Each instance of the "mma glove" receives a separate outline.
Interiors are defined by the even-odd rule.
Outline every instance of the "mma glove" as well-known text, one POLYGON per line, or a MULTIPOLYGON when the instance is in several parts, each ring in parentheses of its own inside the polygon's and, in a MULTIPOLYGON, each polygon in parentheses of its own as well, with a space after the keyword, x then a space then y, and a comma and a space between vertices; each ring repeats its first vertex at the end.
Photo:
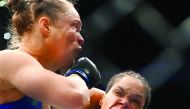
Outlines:
POLYGON ((77 62, 63 75, 65 76, 69 76, 73 74, 77 74, 78 75, 84 80, 87 85, 89 89, 93 87, 94 87, 99 84, 101 80, 101 76, 99 71, 96 66, 91 60, 86 57, 82 57, 80 58, 79 58, 77 62))

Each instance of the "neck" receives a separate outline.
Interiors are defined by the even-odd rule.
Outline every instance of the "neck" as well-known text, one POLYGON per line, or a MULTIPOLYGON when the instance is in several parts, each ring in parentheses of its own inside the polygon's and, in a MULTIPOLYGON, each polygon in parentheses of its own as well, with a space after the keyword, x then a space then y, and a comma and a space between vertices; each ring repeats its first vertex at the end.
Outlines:
POLYGON ((24 52, 29 54, 33 57, 45 68, 52 71, 55 71, 59 68, 56 68, 55 64, 56 65, 54 61, 53 63, 53 58, 47 54, 50 54, 46 52, 45 53, 45 48, 43 49, 38 49, 40 50, 34 49, 29 48, 31 47, 25 46, 25 45, 21 43, 19 49, 17 50, 23 51, 24 51, 24 52))
POLYGON ((19 49, 29 54, 35 58, 43 67, 52 71, 54 71, 58 70, 60 66, 58 62, 57 64, 56 54, 53 49, 49 48, 48 47, 48 46, 45 42, 43 38, 39 36, 39 37, 33 35, 26 35, 28 36, 23 37, 21 41, 19 49), (33 36, 33 38, 31 37, 33 36))

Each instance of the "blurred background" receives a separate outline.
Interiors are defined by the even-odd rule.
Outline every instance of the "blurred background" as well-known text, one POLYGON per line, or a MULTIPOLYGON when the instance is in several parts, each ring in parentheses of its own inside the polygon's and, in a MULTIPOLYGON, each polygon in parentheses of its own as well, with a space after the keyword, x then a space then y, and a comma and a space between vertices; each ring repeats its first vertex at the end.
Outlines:
MULTIPOLYGON (((81 33, 85 40, 84 49, 80 56, 87 56, 95 63, 101 72, 102 76, 102 83, 98 87, 104 90, 111 76, 125 70, 133 70, 140 73, 148 80, 152 87, 152 100, 149 109, 184 109, 188 103, 188 98, 190 98, 190 16, 190 8, 188 0, 116 0, 78 0, 76 7, 81 17, 83 24, 82 31, 81 33)), ((10 37, 7 28, 10 17, 10 13, 4 5, 4 0, 0 0, 0 50, 6 49, 7 42, 10 37)))

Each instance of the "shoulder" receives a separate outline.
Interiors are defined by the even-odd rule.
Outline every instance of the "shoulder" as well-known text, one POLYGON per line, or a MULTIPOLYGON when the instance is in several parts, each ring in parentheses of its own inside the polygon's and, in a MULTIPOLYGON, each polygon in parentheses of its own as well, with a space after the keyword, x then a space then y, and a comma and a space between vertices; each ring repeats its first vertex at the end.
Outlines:
POLYGON ((23 51, 15 50, 2 50, 4 51, 0 51, 0 64, 5 63, 3 62, 9 63, 13 63, 11 64, 18 63, 16 64, 22 63, 20 64, 27 62, 37 62, 37 61, 34 57, 23 51))
POLYGON ((17 50, 2 50, 4 51, 0 51, 0 74, 1 76, 5 74, 6 75, 7 75, 13 72, 17 72, 17 71, 27 67, 27 66, 42 67, 40 63, 33 57, 25 52, 17 50))
MULTIPOLYGON (((24 56, 28 56, 27 55, 29 56, 29 54, 23 51, 19 50, 4 50, 0 51, 0 56, 7 57, 12 56, 22 56, 20 55, 24 56)), ((0 58, 1 58, 2 57, 0 57, 0 58)))

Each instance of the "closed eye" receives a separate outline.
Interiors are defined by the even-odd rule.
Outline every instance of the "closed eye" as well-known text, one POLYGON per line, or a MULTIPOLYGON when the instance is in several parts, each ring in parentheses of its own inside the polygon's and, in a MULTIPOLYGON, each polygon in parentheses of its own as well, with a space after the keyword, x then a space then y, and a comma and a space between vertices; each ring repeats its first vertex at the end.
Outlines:
POLYGON ((72 26, 77 30, 75 31, 80 32, 81 31, 81 27, 82 25, 80 21, 76 20, 72 23, 72 26))
POLYGON ((143 97, 139 95, 135 96, 133 96, 129 97, 129 101, 132 103, 133 103, 138 106, 142 106, 143 97))
POLYGON ((133 103, 137 104, 139 107, 141 105, 140 101, 137 99, 130 99, 130 102, 133 103))
POLYGON ((125 95, 125 94, 124 90, 120 87, 119 87, 114 90, 113 91, 115 94, 116 95, 120 97, 126 96, 125 95))

